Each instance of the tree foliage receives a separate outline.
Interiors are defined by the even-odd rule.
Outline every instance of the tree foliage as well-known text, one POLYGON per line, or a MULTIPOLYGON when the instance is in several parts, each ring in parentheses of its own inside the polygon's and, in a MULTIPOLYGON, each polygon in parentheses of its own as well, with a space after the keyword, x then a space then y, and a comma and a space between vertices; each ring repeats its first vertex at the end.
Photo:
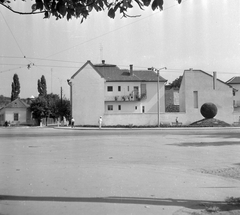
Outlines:
POLYGON ((11 98, 10 97, 6 97, 2 95, 0 95, 0 108, 5 106, 9 103, 11 102, 11 98))
MULTIPOLYGON (((164 2, 163 0, 117 0, 113 1, 103 0, 35 0, 35 2, 31 8, 32 12, 22 12, 12 9, 11 4, 11 0, 0 0, 0 4, 15 13, 22 14, 31 14, 44 13, 44 18, 48 18, 53 15, 57 20, 62 18, 66 18, 68 20, 73 17, 77 18, 81 18, 81 22, 88 17, 93 10, 97 11, 97 12, 101 11, 106 10, 108 11, 108 15, 110 18, 114 18, 116 13, 120 14, 124 17, 129 17, 128 10, 132 8, 136 5, 138 7, 143 10, 145 6, 146 7, 151 6, 152 10, 158 9, 163 10, 163 6, 164 2)), ((175 0, 180 4, 182 0, 175 0)))
POLYGON ((38 79, 38 83, 36 84, 38 84, 38 88, 39 96, 46 96, 47 94, 47 87, 46 80, 44 74, 43 76, 42 74, 41 79, 38 79))
POLYGON ((206 103, 204 103, 201 107, 200 111, 203 116, 207 119, 210 119, 215 117, 217 113, 218 110, 216 105, 210 102, 206 103))
POLYGON ((50 93, 52 94, 48 94, 45 96, 40 96, 33 100, 33 101, 30 106, 30 108, 32 112, 33 118, 39 121, 39 123, 41 119, 46 118, 46 119, 50 117, 55 119, 59 117, 65 117, 68 119, 70 119, 70 101, 64 98, 65 99, 60 99, 58 95, 56 94, 54 94, 50 93))
POLYGON ((58 112, 58 116, 60 117, 64 117, 69 120, 71 119, 71 107, 70 100, 69 100, 65 98, 58 100, 56 104, 58 112))
POLYGON ((180 76, 177 78, 171 83, 168 85, 172 88, 180 88, 183 76, 180 76))
POLYGON ((12 101, 19 97, 20 91, 20 84, 19 79, 17 74, 14 74, 13 79, 12 86, 11 97, 11 101, 12 101))

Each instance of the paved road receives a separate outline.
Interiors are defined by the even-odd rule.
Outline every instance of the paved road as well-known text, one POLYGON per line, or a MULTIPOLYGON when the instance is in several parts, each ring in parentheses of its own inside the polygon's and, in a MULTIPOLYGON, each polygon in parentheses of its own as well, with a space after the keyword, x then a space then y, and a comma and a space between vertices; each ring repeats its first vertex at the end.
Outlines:
POLYGON ((240 163, 239 151, 240 147, 240 129, 160 129, 148 129, 92 130, 39 128, 0 128, 0 166, 1 170, 0 197, 0 215, 8 214, 12 215, 27 214, 31 215, 52 214, 161 214, 183 214, 183 209, 203 209, 203 203, 212 203, 221 204, 227 196, 239 196, 240 180, 205 173, 209 170, 219 170, 239 167, 240 163))

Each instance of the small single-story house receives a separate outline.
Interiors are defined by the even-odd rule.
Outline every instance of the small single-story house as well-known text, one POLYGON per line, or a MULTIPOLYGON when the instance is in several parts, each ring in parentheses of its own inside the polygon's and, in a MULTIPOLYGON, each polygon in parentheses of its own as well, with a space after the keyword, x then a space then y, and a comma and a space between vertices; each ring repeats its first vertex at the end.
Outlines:
POLYGON ((23 101, 19 98, 16 99, 0 109, 0 125, 4 125, 5 121, 10 122, 11 125, 26 124, 30 124, 32 123, 31 116, 30 106, 23 101))

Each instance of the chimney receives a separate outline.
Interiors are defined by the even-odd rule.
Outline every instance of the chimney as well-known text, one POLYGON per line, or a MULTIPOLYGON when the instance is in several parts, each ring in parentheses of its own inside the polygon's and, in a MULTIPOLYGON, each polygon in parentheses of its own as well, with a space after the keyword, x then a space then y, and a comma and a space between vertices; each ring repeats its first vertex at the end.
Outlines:
POLYGON ((102 60, 102 64, 105 64, 105 60, 102 60))
POLYGON ((133 74, 133 65, 130 65, 130 76, 134 75, 133 74))
POLYGON ((215 91, 216 87, 217 74, 214 70, 213 75, 213 88, 215 91))

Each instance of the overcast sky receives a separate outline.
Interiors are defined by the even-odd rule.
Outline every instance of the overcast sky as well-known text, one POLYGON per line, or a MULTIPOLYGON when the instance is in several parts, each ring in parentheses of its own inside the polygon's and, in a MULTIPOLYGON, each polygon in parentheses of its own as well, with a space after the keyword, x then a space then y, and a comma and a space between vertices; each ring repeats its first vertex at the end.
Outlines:
MULTIPOLYGON (((104 59, 106 63, 115 64, 122 68, 128 68, 131 63, 135 69, 146 69, 153 66, 157 68, 168 67, 166 71, 162 70, 160 75, 171 82, 182 74, 185 68, 200 69, 211 74, 214 70, 222 81, 226 81, 232 77, 240 75, 240 5, 239 0, 185 0, 179 5, 176 0, 165 0, 164 11, 157 10, 153 12, 150 8, 143 11, 136 8, 130 11, 131 15, 142 15, 138 18, 122 18, 118 15, 114 20, 107 17, 107 12, 93 13, 81 25, 78 19, 56 21, 55 18, 43 19, 43 14, 37 15, 25 16, 14 14, 0 5, 0 95, 11 96, 11 84, 14 73, 18 74, 21 86, 20 98, 24 98, 38 95, 37 88, 37 81, 42 75, 46 76, 48 92, 60 94, 60 87, 63 86, 63 94, 69 98, 69 87, 66 82, 88 59, 95 63, 99 63, 104 59), (31 64, 31 68, 27 69, 27 64, 31 64)), ((21 1, 12 3, 12 8, 24 11, 30 11, 30 5, 21 1)))

